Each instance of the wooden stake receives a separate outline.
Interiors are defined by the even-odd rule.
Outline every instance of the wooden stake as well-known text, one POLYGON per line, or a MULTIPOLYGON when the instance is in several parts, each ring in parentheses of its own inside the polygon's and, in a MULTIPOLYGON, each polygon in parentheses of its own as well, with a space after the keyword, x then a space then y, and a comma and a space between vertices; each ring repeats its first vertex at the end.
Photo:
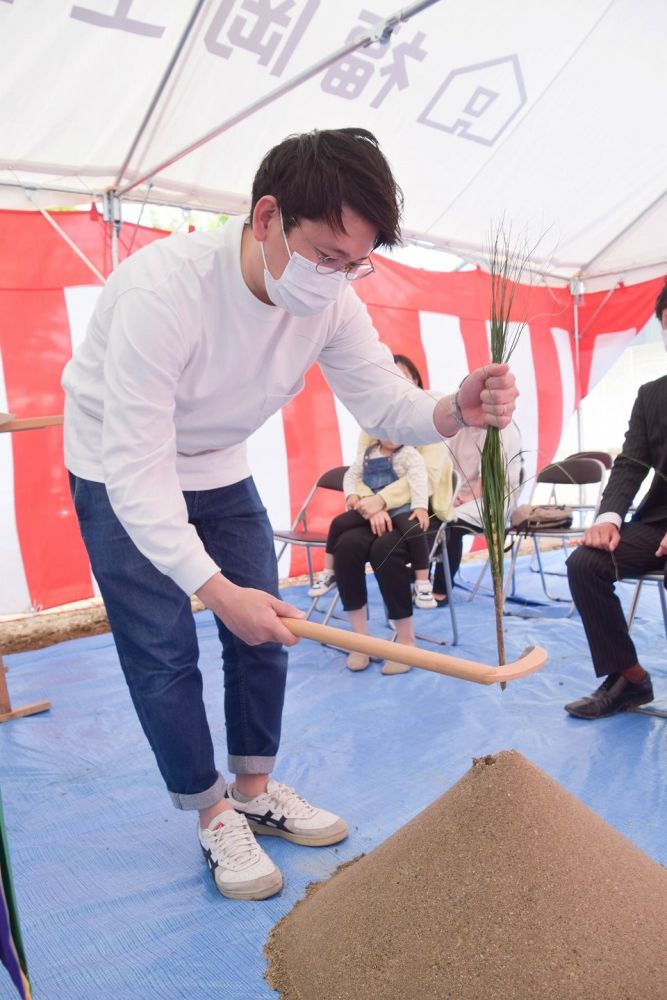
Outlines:
POLYGON ((48 710, 52 707, 50 701, 43 701, 30 704, 17 709, 12 709, 6 678, 7 670, 0 655, 0 723, 14 719, 40 713, 48 710))

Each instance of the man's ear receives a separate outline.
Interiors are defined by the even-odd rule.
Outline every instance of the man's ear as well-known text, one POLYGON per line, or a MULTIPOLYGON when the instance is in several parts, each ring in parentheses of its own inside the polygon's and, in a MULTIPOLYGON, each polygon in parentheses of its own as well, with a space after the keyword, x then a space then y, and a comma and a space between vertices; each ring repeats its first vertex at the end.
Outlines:
POLYGON ((265 195, 258 200, 255 206, 252 217, 251 223, 253 235, 258 242, 262 242, 266 239, 269 225, 272 220, 279 216, 279 208, 277 200, 273 195, 265 195))

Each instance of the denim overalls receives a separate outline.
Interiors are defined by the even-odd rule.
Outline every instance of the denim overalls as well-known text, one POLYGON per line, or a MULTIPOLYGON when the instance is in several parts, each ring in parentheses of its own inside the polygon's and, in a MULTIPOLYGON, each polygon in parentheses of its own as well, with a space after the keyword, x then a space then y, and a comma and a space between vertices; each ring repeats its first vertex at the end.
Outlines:
MULTIPOLYGON (((363 483, 375 493, 398 479, 393 466, 392 458, 400 449, 396 450, 391 456, 382 456, 371 458, 370 454, 378 443, 373 443, 365 450, 363 460, 363 483)), ((388 511, 390 516, 411 511, 411 506, 409 502, 397 508, 394 508, 388 511)))

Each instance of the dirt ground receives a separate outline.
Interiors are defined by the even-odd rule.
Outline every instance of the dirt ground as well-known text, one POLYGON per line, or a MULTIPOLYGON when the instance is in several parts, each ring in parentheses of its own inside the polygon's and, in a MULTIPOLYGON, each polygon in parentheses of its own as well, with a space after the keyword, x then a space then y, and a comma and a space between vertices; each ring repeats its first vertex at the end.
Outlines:
MULTIPOLYGON (((46 647, 66 640, 94 635, 109 631, 108 619, 101 599, 93 599, 28 615, 0 618, 0 655, 22 652, 46 647)), ((305 576, 281 581, 281 585, 306 583, 309 577, 305 576)), ((192 597, 192 607, 194 612, 202 611, 204 607, 198 598, 192 597)))

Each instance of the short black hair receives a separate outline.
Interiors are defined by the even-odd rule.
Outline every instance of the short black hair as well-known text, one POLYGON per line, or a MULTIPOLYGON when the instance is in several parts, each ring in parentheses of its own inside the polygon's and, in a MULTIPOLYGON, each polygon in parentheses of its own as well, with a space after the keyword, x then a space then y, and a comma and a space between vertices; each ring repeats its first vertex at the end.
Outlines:
POLYGON ((661 291, 656 300, 655 309, 655 314, 658 320, 662 322, 662 314, 665 309, 667 309, 667 277, 666 277, 661 291))
POLYGON ((414 382, 419 388, 424 389, 423 379, 416 365, 408 356, 401 354, 394 354, 393 359, 395 364, 404 366, 411 374, 414 382))
POLYGON ((251 216, 260 197, 272 194, 278 202, 286 230, 292 228, 300 218, 326 222, 334 231, 343 232, 342 215, 343 205, 347 205, 377 229, 376 248, 382 246, 391 247, 401 242, 400 221, 404 198, 375 136, 365 129, 352 127, 332 130, 318 130, 290 136, 267 152, 253 180, 251 216))

